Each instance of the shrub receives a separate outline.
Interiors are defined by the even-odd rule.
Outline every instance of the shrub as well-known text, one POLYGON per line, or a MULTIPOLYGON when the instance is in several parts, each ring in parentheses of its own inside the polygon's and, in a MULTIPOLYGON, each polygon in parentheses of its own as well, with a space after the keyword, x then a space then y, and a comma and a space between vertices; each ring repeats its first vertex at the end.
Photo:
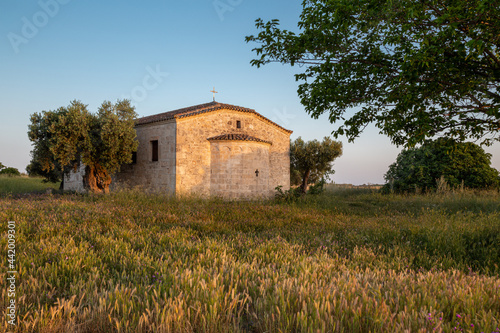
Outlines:
POLYGON ((323 178, 310 187, 307 193, 310 194, 315 195, 323 193, 325 189, 326 180, 323 178))
POLYGON ((298 200, 301 197, 302 193, 300 188, 291 188, 288 190, 283 191, 281 185, 274 188, 277 192, 275 196, 275 197, 277 201, 288 202, 294 202, 298 200))
POLYGON ((480 146, 470 142, 459 142, 449 139, 440 138, 434 141, 426 143, 420 147, 404 150, 398 155, 396 162, 391 165, 385 176, 387 183, 383 188, 383 192, 412 193, 435 191, 438 187, 446 182, 451 189, 462 187, 473 189, 498 188, 500 181, 499 172, 490 166, 491 154, 486 153, 480 146))
POLYGON ((19 176, 21 175, 18 169, 11 167, 7 167, 0 170, 0 174, 2 174, 12 176, 19 176))

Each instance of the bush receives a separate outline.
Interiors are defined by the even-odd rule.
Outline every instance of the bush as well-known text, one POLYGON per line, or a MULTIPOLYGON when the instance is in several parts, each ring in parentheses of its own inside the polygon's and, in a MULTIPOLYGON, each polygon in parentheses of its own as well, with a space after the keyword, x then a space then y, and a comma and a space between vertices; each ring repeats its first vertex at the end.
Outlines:
MULTIPOLYGON (((283 191, 281 185, 274 188, 277 192, 275 196, 277 201, 288 202, 295 202, 301 197, 305 195, 302 191, 301 187, 291 188, 289 190, 283 191)), ((325 188, 326 180, 323 178, 315 184, 311 186, 307 192, 307 195, 318 195, 324 192, 325 188)))
POLYGON ((277 201, 288 202, 294 202, 298 200, 301 197, 302 193, 300 188, 291 188, 288 190, 284 191, 282 190, 282 186, 281 185, 274 188, 277 192, 275 196, 275 197, 277 201))
POLYGON ((462 187, 477 189, 498 188, 500 181, 499 172, 490 166, 491 154, 486 153, 480 146, 470 142, 457 142, 450 139, 441 138, 437 140, 426 143, 420 147, 404 150, 399 154, 395 163, 391 165, 385 176, 387 183, 383 188, 383 192, 409 193, 430 192, 437 190, 440 184, 448 184, 451 189, 462 187))
POLYGON ((315 195, 320 194, 324 192, 326 182, 324 178, 323 178, 310 187, 307 193, 310 194, 315 195))
POLYGON ((0 170, 0 174, 12 176, 19 176, 21 175, 18 169, 11 167, 7 167, 0 170))

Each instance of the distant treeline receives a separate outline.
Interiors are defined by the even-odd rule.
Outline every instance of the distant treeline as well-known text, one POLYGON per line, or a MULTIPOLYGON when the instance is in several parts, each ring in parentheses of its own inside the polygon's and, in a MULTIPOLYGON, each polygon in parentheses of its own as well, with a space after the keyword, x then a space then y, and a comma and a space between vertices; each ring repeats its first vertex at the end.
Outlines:
POLYGON ((376 184, 365 184, 361 185, 345 184, 338 184, 332 183, 334 184, 328 184, 326 185, 326 189, 370 189, 377 190, 381 189, 384 185, 376 184))

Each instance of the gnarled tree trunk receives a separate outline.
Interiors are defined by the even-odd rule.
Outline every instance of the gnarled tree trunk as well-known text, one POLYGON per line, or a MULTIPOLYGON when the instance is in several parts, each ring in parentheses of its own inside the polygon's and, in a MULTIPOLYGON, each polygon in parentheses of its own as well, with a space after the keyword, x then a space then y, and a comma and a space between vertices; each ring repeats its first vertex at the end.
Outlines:
POLYGON ((63 173, 61 178, 60 187, 59 185, 59 190, 62 191, 64 190, 64 183, 65 173, 63 173))
POLYGON ((93 166, 87 165, 85 169, 84 184, 86 189, 94 193, 105 193, 105 194, 109 193, 109 186, 112 182, 111 177, 105 168, 97 164, 93 166))
POLYGON ((300 187, 301 187, 301 192, 305 194, 307 192, 308 186, 308 182, 311 170, 309 169, 304 173, 302 183, 300 187))

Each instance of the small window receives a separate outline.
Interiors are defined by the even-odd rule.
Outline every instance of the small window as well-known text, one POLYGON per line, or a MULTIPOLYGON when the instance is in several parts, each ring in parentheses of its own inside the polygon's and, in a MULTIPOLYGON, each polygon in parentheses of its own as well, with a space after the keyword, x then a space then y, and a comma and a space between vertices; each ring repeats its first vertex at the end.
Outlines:
POLYGON ((237 128, 241 128, 241 121, 237 120, 236 122, 236 126, 237 128))
POLYGON ((155 141, 151 141, 152 155, 152 161, 158 161, 158 140, 153 140, 155 141))
POLYGON ((136 164, 137 162, 137 152, 132 152, 132 164, 136 164))

